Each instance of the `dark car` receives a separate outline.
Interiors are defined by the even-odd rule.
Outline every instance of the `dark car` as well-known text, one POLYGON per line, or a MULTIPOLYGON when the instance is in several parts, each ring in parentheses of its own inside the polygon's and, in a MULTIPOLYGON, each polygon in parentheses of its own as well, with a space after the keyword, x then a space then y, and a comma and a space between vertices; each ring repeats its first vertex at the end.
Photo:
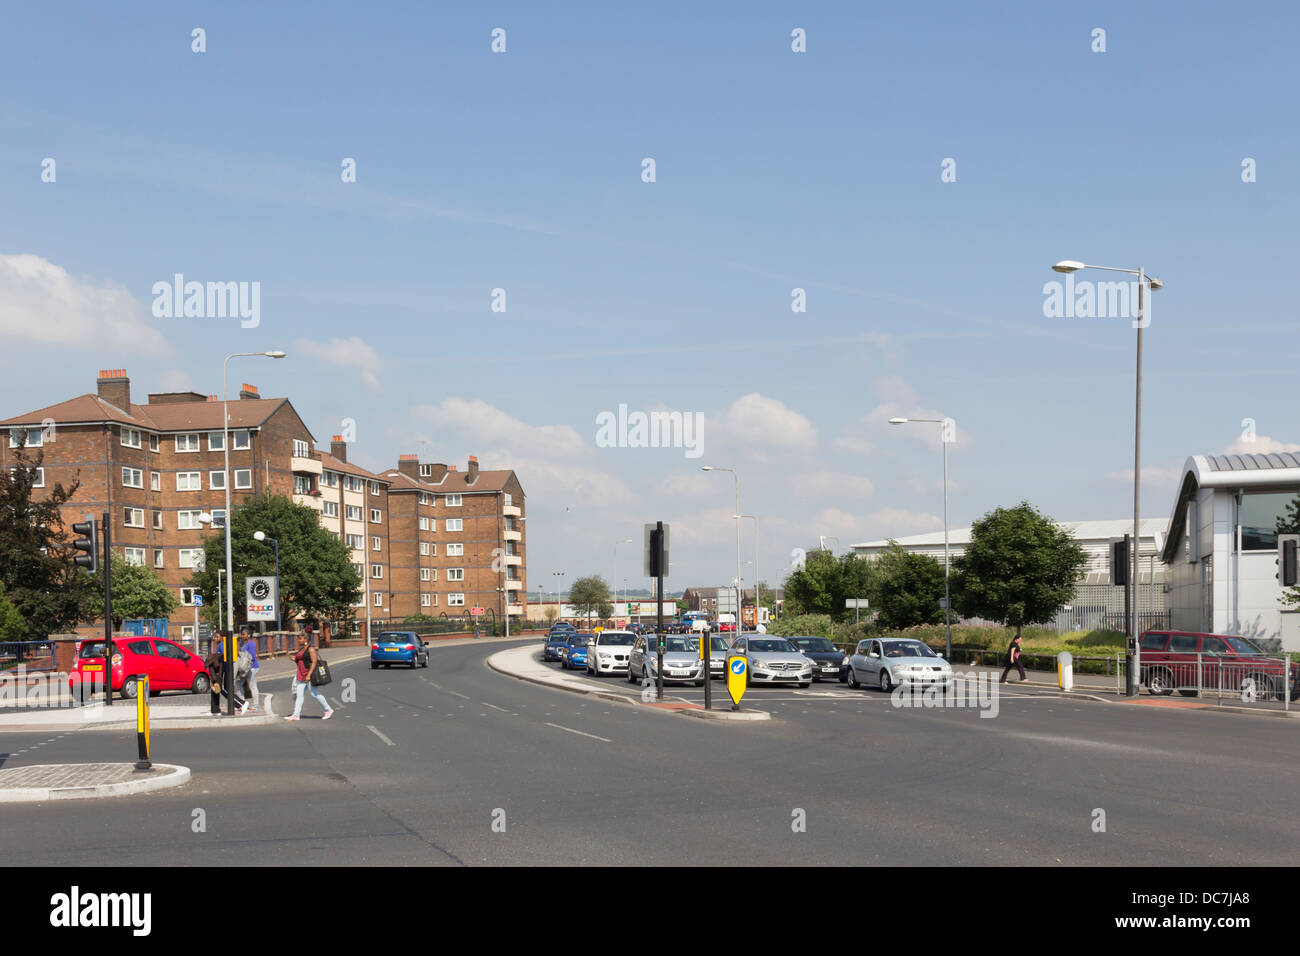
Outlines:
POLYGON ((814 661, 815 665, 813 672, 815 680, 840 680, 847 656, 841 651, 826 637, 796 636, 787 639, 793 644, 807 657, 814 661))
POLYGON ((565 647, 576 632, 572 627, 551 629, 544 642, 543 661, 561 661, 561 648, 565 647))
POLYGON ((418 634, 408 631, 382 631, 375 634, 371 649, 371 669, 377 669, 381 664, 388 668, 395 664, 405 664, 413 669, 417 667, 428 667, 429 659, 429 651, 418 634))
MULTIPOLYGON (((1195 697, 1199 692, 1224 691, 1239 695, 1250 681, 1259 699, 1282 698, 1286 684, 1286 663, 1281 659, 1268 656, 1249 640, 1241 636, 1172 631, 1147 631, 1142 634, 1140 646, 1141 667, 1140 680, 1153 695, 1168 695, 1177 689, 1182 696, 1195 697)), ((1300 661, 1290 665, 1291 699, 1297 699, 1300 680, 1300 661)))

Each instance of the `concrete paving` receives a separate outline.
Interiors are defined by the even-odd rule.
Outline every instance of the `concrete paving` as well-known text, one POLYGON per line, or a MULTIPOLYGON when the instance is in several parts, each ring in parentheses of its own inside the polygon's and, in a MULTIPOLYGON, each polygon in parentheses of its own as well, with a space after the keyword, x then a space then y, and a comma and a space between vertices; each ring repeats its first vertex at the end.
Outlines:
POLYGON ((0 770, 0 803, 42 802, 53 800, 124 796, 180 786, 190 780, 190 768, 168 764, 153 764, 148 770, 137 770, 133 763, 80 763, 35 765, 0 770))

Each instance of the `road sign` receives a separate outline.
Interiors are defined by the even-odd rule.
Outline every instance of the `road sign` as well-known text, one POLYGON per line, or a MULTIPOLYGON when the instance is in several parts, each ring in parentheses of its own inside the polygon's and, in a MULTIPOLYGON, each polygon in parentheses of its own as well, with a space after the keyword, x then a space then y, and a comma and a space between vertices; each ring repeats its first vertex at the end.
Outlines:
POLYGON ((194 590, 192 600, 193 606, 201 607, 204 605, 202 594, 194 590))
POLYGON ((258 577, 249 576, 246 580, 247 621, 277 621, 278 594, 276 592, 276 580, 274 576, 258 577))
POLYGON ((845 605, 846 609, 851 608, 858 608, 865 609, 869 607, 869 600, 865 598, 849 598, 845 600, 845 605))
POLYGON ((480 607, 472 607, 470 610, 470 614, 474 616, 481 616, 486 613, 484 608, 480 607))
POLYGON ((746 657, 738 655, 730 655, 727 660, 727 690, 733 701, 733 710, 739 710, 739 704, 745 693, 748 683, 748 666, 746 657))
POLYGON ((939 609, 948 610, 949 608, 949 603, 950 603, 948 598, 943 598, 939 599, 939 609))

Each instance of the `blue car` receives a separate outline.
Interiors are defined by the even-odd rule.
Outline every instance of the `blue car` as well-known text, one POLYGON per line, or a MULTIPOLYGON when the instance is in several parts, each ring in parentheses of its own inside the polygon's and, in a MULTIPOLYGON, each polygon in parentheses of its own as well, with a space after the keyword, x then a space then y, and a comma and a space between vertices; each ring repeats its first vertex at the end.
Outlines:
POLYGON ((543 657, 543 661, 561 661, 560 649, 566 646, 571 637, 575 632, 569 629, 559 629, 550 631, 545 641, 543 657))
POLYGON ((561 652, 561 661, 563 669, 586 669, 588 648, 588 642, 593 639, 594 634, 583 632, 575 632, 570 635, 568 641, 561 652))
POLYGON ((371 649, 371 669, 377 669, 381 664, 388 668, 395 664, 405 664, 413 669, 418 666, 428 668, 429 652, 427 647, 415 632, 383 631, 375 634, 371 649))

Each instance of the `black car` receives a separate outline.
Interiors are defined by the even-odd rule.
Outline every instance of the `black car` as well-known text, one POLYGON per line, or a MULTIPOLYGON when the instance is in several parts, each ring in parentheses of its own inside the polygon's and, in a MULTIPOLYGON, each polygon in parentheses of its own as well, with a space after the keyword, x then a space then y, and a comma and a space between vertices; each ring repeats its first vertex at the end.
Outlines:
POLYGON ((843 652, 837 649, 829 639, 821 637, 803 636, 787 638, 798 650, 815 663, 813 674, 815 680, 840 680, 845 656, 843 652))

